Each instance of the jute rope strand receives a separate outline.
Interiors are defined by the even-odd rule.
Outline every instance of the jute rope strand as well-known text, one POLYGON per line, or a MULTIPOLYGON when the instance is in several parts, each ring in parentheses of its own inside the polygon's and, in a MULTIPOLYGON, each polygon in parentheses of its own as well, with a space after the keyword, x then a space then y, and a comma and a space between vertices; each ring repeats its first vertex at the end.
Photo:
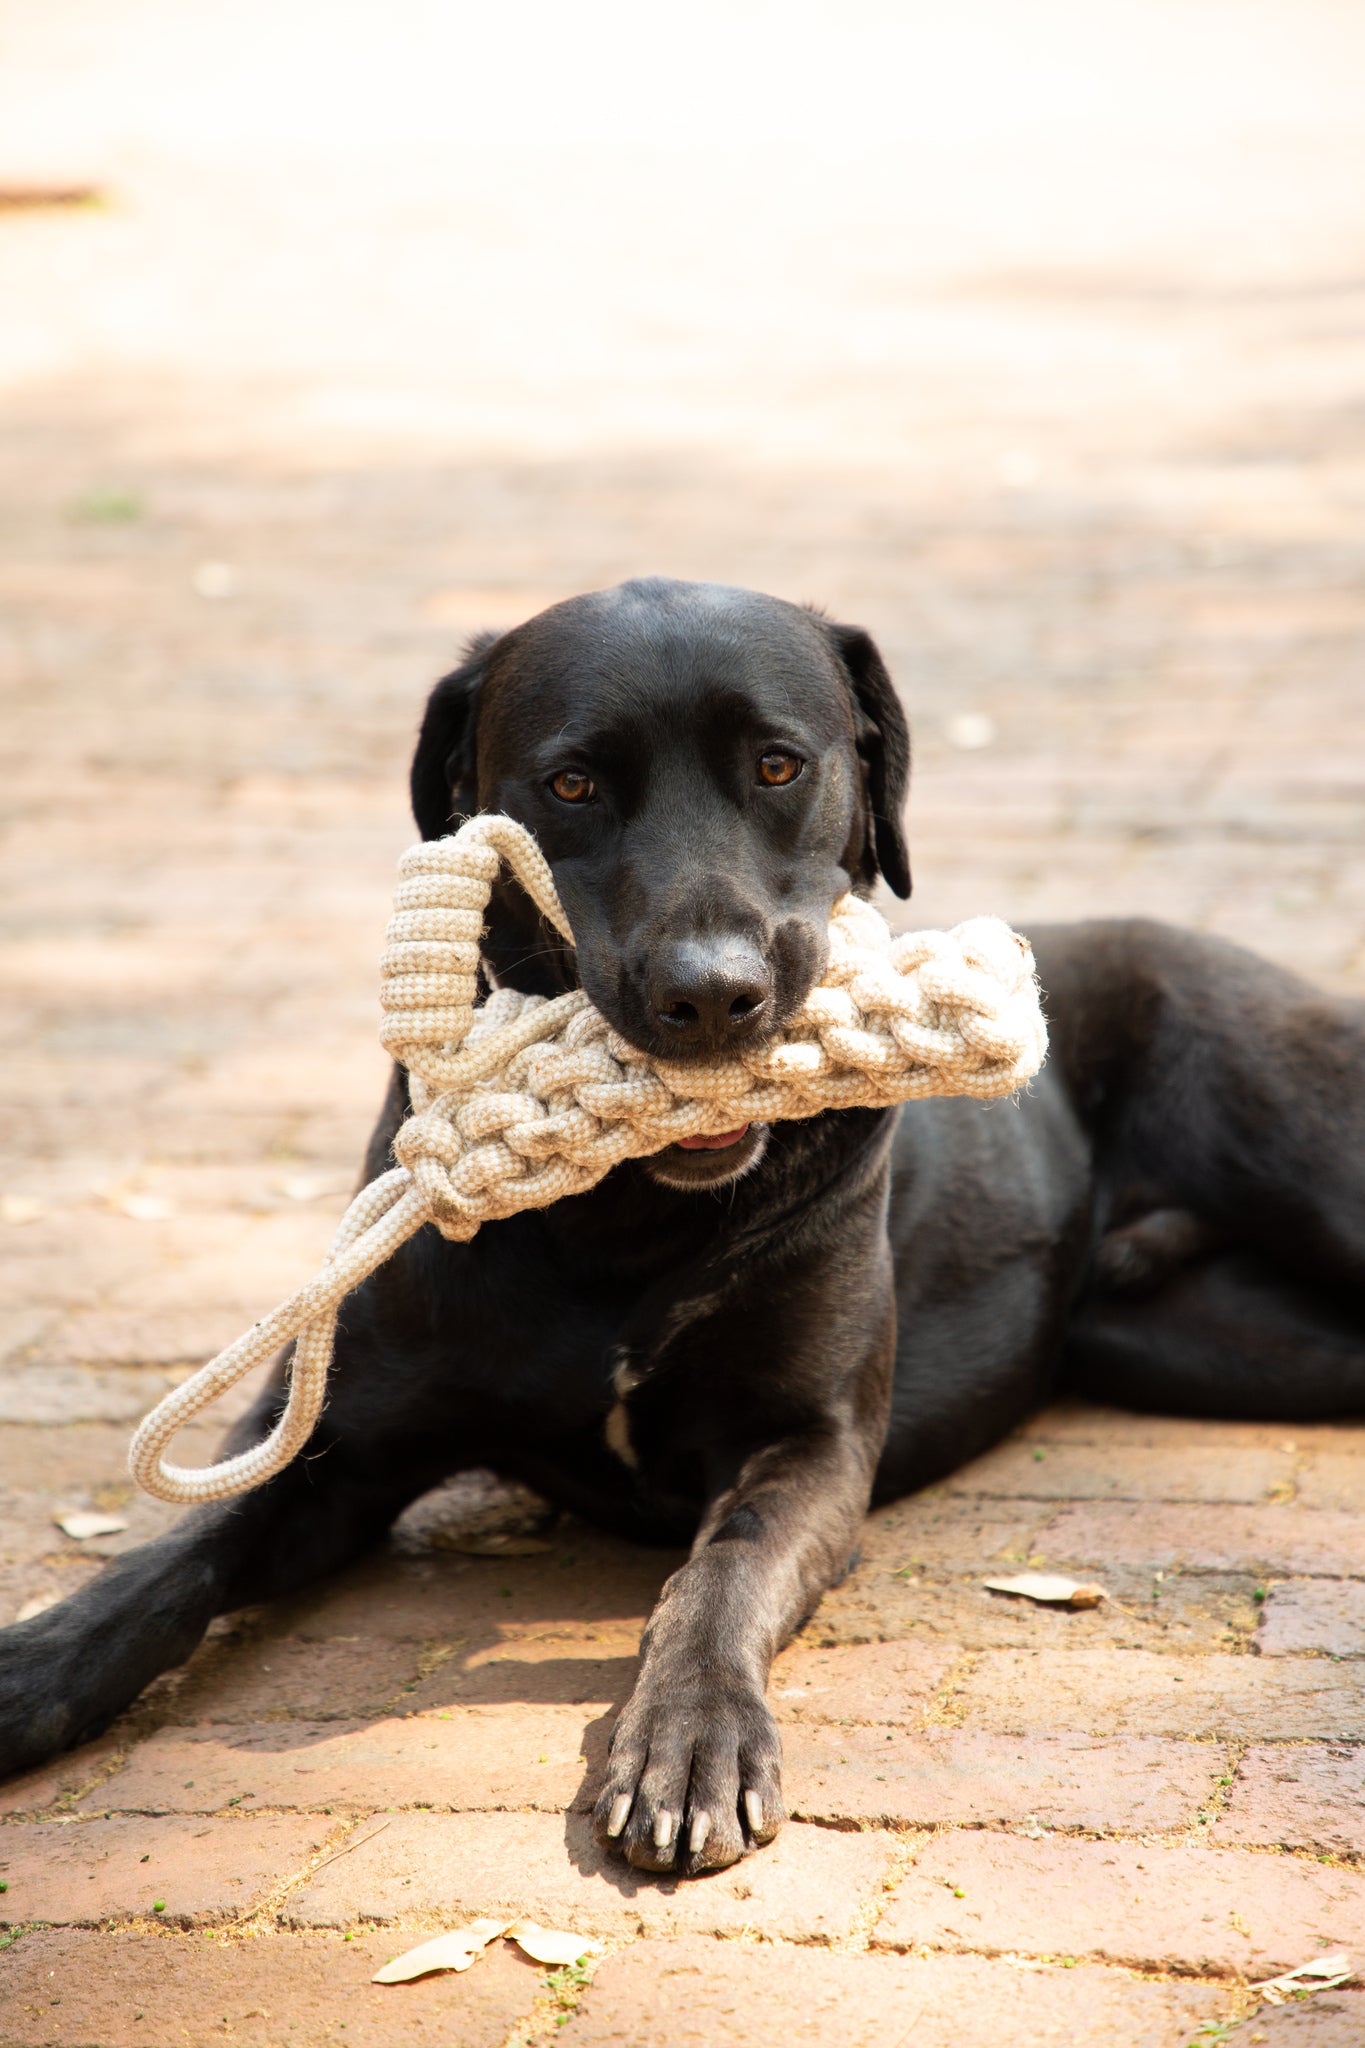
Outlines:
POLYGON ((381 966, 382 1043, 409 1071, 414 1111, 393 1140, 398 1166, 376 1179, 351 1202, 315 1278, 159 1403, 133 1436, 128 1463, 138 1485, 163 1499, 190 1503, 248 1491, 284 1468, 307 1441, 321 1412, 341 1301, 428 1221, 453 1242, 471 1239, 483 1223, 589 1189, 622 1160, 656 1153, 681 1138, 856 1106, 883 1107, 931 1095, 1007 1096, 1022 1087, 1043 1063, 1046 1035, 1028 944, 998 919, 977 917, 952 929, 893 936, 878 911, 848 894, 830 916, 828 969, 784 1031, 770 1042, 700 1065, 643 1055, 619 1036, 581 990, 550 1000, 502 988, 475 1009, 479 951, 488 899, 504 860, 547 919, 572 943, 572 934, 548 865, 531 835, 511 818, 487 814, 405 853, 381 966), (264 1441, 217 1465, 197 1470, 167 1463, 164 1454, 179 1428, 294 1338, 285 1411, 264 1441))

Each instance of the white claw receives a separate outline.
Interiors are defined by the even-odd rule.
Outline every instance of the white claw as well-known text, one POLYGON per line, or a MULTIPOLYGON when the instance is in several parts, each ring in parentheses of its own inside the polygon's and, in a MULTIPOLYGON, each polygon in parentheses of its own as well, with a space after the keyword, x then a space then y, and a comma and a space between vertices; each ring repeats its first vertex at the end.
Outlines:
POLYGON ((629 1817, 633 1801, 632 1794, 623 1792, 617 1795, 612 1804, 607 1826, 607 1834, 614 1839, 621 1834, 629 1817))
POLYGON ((747 1789, 744 1794, 745 1811, 751 1833, 757 1835, 762 1831, 764 1823, 764 1809, 761 1794, 753 1789, 747 1789))
POLYGON ((691 1854, 696 1854, 705 1846, 711 1827, 711 1816, 705 1809, 694 1814, 690 1826, 688 1847, 691 1854))
POLYGON ((653 1832, 653 1843, 656 1848, 662 1850, 668 1847, 672 1841, 674 1833, 674 1817, 668 1809, 661 1809, 656 1816, 653 1832))

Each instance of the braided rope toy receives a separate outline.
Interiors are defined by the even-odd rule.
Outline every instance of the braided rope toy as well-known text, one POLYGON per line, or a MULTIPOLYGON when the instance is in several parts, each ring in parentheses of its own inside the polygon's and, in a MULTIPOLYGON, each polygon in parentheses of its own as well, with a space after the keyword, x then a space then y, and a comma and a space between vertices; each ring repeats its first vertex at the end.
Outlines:
POLYGON ((414 1110, 392 1142, 398 1163, 353 1199, 314 1278, 158 1404, 132 1437, 128 1467, 141 1488, 171 1502, 200 1502, 244 1493, 283 1469, 307 1442, 323 1406, 339 1308, 344 1298, 428 1221, 452 1241, 468 1241, 482 1224, 589 1189, 624 1159, 652 1155, 679 1139, 847 1107, 884 1107, 931 1095, 1003 1096, 1016 1092, 1041 1067, 1047 1041, 1029 946, 997 918, 973 918, 950 931, 893 935, 877 910, 848 894, 830 914, 828 969, 786 1028, 771 1040, 709 1063, 670 1062, 641 1053, 620 1037, 580 989, 551 1000, 502 988, 474 1008, 485 910, 504 860, 548 921, 572 944, 572 933, 547 864, 530 832, 504 815, 471 818, 452 836, 406 852, 381 965, 382 1043, 408 1070, 414 1110), (292 1338, 295 1343, 284 1412, 263 1441, 211 1467, 168 1465, 163 1455, 179 1428, 292 1338))

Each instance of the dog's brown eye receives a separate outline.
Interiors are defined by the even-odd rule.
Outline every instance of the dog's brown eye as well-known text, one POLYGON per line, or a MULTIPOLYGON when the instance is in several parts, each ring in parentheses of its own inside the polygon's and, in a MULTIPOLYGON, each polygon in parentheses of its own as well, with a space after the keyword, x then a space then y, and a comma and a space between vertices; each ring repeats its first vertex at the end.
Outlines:
POLYGON ((594 785, 589 777, 577 771, 565 770, 560 772, 551 779, 550 788, 561 801, 571 804, 578 804, 588 801, 595 794, 594 785))
POLYGON ((766 786, 781 786, 791 782, 798 777, 804 765, 800 757, 781 751, 769 751, 760 757, 758 764, 758 778, 766 786))

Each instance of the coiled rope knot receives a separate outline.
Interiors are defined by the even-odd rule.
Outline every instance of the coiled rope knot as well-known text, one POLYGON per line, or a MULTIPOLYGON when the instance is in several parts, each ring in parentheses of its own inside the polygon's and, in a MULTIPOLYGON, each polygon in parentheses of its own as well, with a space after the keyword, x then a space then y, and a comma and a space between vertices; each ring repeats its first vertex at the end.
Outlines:
POLYGON ((501 988, 475 1008, 486 905, 503 861, 566 941, 573 937, 547 862, 527 830, 504 815, 471 818, 452 836, 406 852, 381 965, 382 1043, 408 1070, 414 1111, 393 1140, 398 1164, 353 1200, 314 1279, 156 1406, 133 1437, 129 1470, 144 1489, 170 1501, 203 1501, 244 1492, 281 1470, 305 1444, 321 1412, 340 1302, 428 1221, 453 1241, 470 1240, 483 1223, 585 1191, 626 1158, 652 1155, 681 1138, 850 1107, 885 1107, 934 1094, 995 1098, 1015 1092, 1037 1072, 1047 1048, 1030 947, 997 918, 974 918, 951 930, 893 935, 878 911, 849 894, 831 912, 827 971, 779 1035, 727 1058, 696 1064, 651 1058, 623 1040, 581 990, 551 1000, 501 988), (167 1464, 163 1455, 178 1428, 292 1337, 295 1341, 285 1412, 262 1443, 201 1471, 167 1464))

